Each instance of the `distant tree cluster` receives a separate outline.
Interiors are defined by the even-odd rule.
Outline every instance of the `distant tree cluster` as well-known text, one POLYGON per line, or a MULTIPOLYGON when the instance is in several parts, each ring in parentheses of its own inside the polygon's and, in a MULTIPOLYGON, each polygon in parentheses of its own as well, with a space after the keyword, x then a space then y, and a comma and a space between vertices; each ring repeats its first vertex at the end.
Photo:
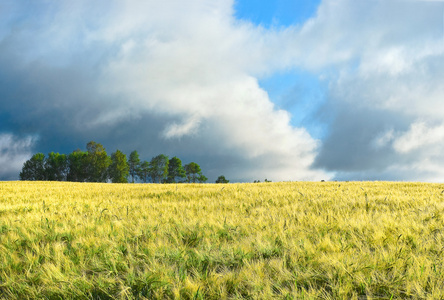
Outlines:
POLYGON ((222 175, 218 177, 216 181, 216 183, 229 183, 229 180, 226 179, 225 176, 222 175))
MULTIPOLYGON (((264 181, 265 183, 269 183, 273 181, 266 179, 264 181)), ((259 180, 254 180, 253 184, 254 183, 261 183, 261 181, 259 180)))
POLYGON ((161 154, 151 159, 151 161, 141 161, 137 151, 132 151, 128 158, 122 151, 117 150, 109 156, 101 144, 92 141, 87 144, 87 151, 76 150, 67 155, 51 152, 47 157, 42 153, 34 154, 29 160, 24 163, 22 170, 19 175, 20 180, 35 180, 89 182, 100 182, 127 183, 129 178, 133 184, 138 178, 141 182, 164 183, 180 183, 184 182, 193 183, 197 182, 202 183, 208 180, 202 173, 200 166, 196 163, 192 162, 183 166, 181 160, 176 157, 169 159, 168 156, 161 154))

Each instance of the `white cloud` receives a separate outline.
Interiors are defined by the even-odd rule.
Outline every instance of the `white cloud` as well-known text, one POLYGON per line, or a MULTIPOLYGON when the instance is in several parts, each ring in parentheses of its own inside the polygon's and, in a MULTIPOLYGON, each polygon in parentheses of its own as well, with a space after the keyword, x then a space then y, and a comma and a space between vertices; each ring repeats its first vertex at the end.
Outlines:
MULTIPOLYGON (((210 6, 206 1, 195 1, 193 6, 173 1, 174 9, 155 7, 153 14, 168 14, 167 20, 150 17, 153 10, 150 4, 139 6, 138 10, 148 12, 142 18, 134 17, 142 23, 134 27, 128 25, 127 32, 116 27, 118 39, 123 41, 118 55, 106 66, 104 86, 113 93, 124 94, 129 99, 127 105, 178 118, 185 121, 171 123, 164 129, 162 136, 169 139, 198 134, 210 148, 219 152, 235 153, 248 161, 257 160, 258 168, 280 180, 330 178, 324 172, 311 170, 319 143, 302 128, 293 128, 290 124, 291 117, 288 112, 276 109, 265 91, 259 87, 255 75, 274 71, 282 67, 278 46, 284 42, 281 38, 282 32, 268 32, 247 23, 240 23, 234 19, 230 1, 220 1, 210 6), (182 13, 186 8, 187 14, 182 13)), ((260 172, 256 169, 243 172, 242 178, 251 178, 260 172)), ((123 17, 119 15, 112 20, 123 17)), ((106 33, 111 37, 115 34, 106 33)))
POLYGON ((440 125, 444 117, 442 107, 444 92, 442 81, 444 77, 444 1, 413 1, 391 0, 363 1, 341 0, 330 1, 326 0, 319 7, 317 16, 305 25, 299 37, 299 45, 309 45, 312 49, 305 63, 306 68, 322 73, 329 86, 327 98, 333 114, 337 113, 341 118, 334 121, 329 129, 332 137, 325 139, 321 153, 323 162, 341 161, 328 169, 341 173, 342 178, 348 178, 397 179, 417 180, 427 178, 444 178, 444 168, 432 168, 432 164, 441 165, 444 139, 444 126, 440 125), (346 142, 349 147, 335 147, 333 138, 340 142, 346 142), (406 178, 401 170, 411 170, 406 178))
POLYGON ((376 149, 380 149, 387 146, 389 144, 393 141, 394 137, 394 130, 392 129, 389 130, 384 132, 380 134, 373 140, 371 145, 376 149))
POLYGON ((427 126, 425 122, 416 122, 411 125, 409 130, 401 135, 394 141, 393 146, 396 151, 400 153, 407 153, 417 149, 426 148, 427 152, 429 152, 431 147, 439 147, 440 151, 444 150, 444 124, 437 126, 431 127, 427 126))
POLYGON ((5 133, 0 134, 0 178, 13 179, 18 179, 18 175, 23 165, 23 163, 31 157, 31 148, 36 141, 35 137, 30 136, 23 138, 19 138, 11 134, 5 133))
POLYGON ((165 129, 163 133, 163 136, 168 139, 175 138, 180 138, 186 135, 191 135, 196 134, 198 129, 201 122, 199 118, 197 117, 191 117, 181 124, 173 123, 168 125, 165 129))

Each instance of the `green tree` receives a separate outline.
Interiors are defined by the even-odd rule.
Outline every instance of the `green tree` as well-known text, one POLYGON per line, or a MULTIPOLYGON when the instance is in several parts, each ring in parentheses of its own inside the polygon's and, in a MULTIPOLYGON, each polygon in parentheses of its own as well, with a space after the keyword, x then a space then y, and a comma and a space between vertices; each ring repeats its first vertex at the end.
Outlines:
POLYGON ((82 182, 88 181, 88 171, 89 167, 88 156, 88 152, 82 151, 78 149, 69 154, 67 158, 68 168, 67 181, 82 182))
POLYGON ((106 182, 108 178, 107 173, 108 168, 111 162, 110 158, 107 154, 104 147, 100 144, 92 141, 87 144, 88 159, 88 181, 93 182, 106 182))
POLYGON ((51 152, 45 160, 44 166, 45 168, 46 179, 52 181, 63 181, 67 179, 68 165, 68 157, 64 154, 62 154, 51 152))
POLYGON ((129 170, 129 166, 126 155, 119 150, 115 150, 117 151, 111 154, 111 163, 108 170, 110 179, 114 183, 126 183, 128 182, 129 170))
POLYGON ((128 160, 129 170, 129 174, 131 177, 131 182, 133 183, 135 182, 135 178, 137 175, 137 171, 140 166, 140 160, 139 155, 137 151, 132 151, 134 152, 131 152, 129 157, 128 160))
POLYGON ((229 183, 229 180, 226 179, 224 175, 222 175, 218 177, 216 181, 216 183, 229 183))
POLYGON ((168 173, 168 166, 169 162, 168 157, 162 154, 152 158, 149 165, 149 174, 151 178, 153 183, 161 183, 165 181, 167 177, 168 173))
POLYGON ((150 165, 148 161, 142 161, 137 171, 137 175, 142 182, 146 183, 148 180, 150 173, 150 165))
POLYGON ((204 183, 209 179, 204 175, 202 174, 201 173, 197 179, 199 183, 204 183))
POLYGON ((169 160, 168 167, 168 174, 166 182, 170 183, 174 183, 179 182, 185 178, 186 177, 186 173, 184 168, 180 159, 176 157, 174 157, 169 160))
POLYGON ((184 166, 186 172, 187 182, 191 182, 195 183, 198 179, 199 176, 202 175, 201 169, 199 165, 197 163, 193 162, 192 162, 184 166))
POLYGON ((20 180, 28 180, 32 181, 41 180, 46 180, 44 163, 45 161, 45 155, 42 153, 38 153, 33 155, 30 159, 25 162, 19 175, 20 180))

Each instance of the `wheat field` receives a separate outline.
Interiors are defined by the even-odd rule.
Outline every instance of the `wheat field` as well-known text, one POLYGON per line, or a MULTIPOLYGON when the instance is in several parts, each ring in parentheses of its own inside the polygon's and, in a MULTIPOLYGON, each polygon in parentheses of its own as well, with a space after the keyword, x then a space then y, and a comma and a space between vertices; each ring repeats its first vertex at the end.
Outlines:
POLYGON ((0 182, 0 298, 7 299, 444 299, 444 234, 444 184, 376 182, 304 182, 241 184, 109 184, 50 182, 0 182))

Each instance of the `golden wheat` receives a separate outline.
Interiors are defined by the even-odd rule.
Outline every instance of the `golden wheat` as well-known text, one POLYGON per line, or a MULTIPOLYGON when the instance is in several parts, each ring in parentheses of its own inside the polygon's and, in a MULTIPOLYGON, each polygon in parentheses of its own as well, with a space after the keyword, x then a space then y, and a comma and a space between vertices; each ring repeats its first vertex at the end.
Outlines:
POLYGON ((1 182, 0 187, 0 298, 15 299, 298 299, 337 299, 444 298, 443 252, 444 248, 444 185, 437 184, 375 182, 363 182, 227 184, 189 184, 167 185, 141 184, 106 184, 54 182, 1 182))

